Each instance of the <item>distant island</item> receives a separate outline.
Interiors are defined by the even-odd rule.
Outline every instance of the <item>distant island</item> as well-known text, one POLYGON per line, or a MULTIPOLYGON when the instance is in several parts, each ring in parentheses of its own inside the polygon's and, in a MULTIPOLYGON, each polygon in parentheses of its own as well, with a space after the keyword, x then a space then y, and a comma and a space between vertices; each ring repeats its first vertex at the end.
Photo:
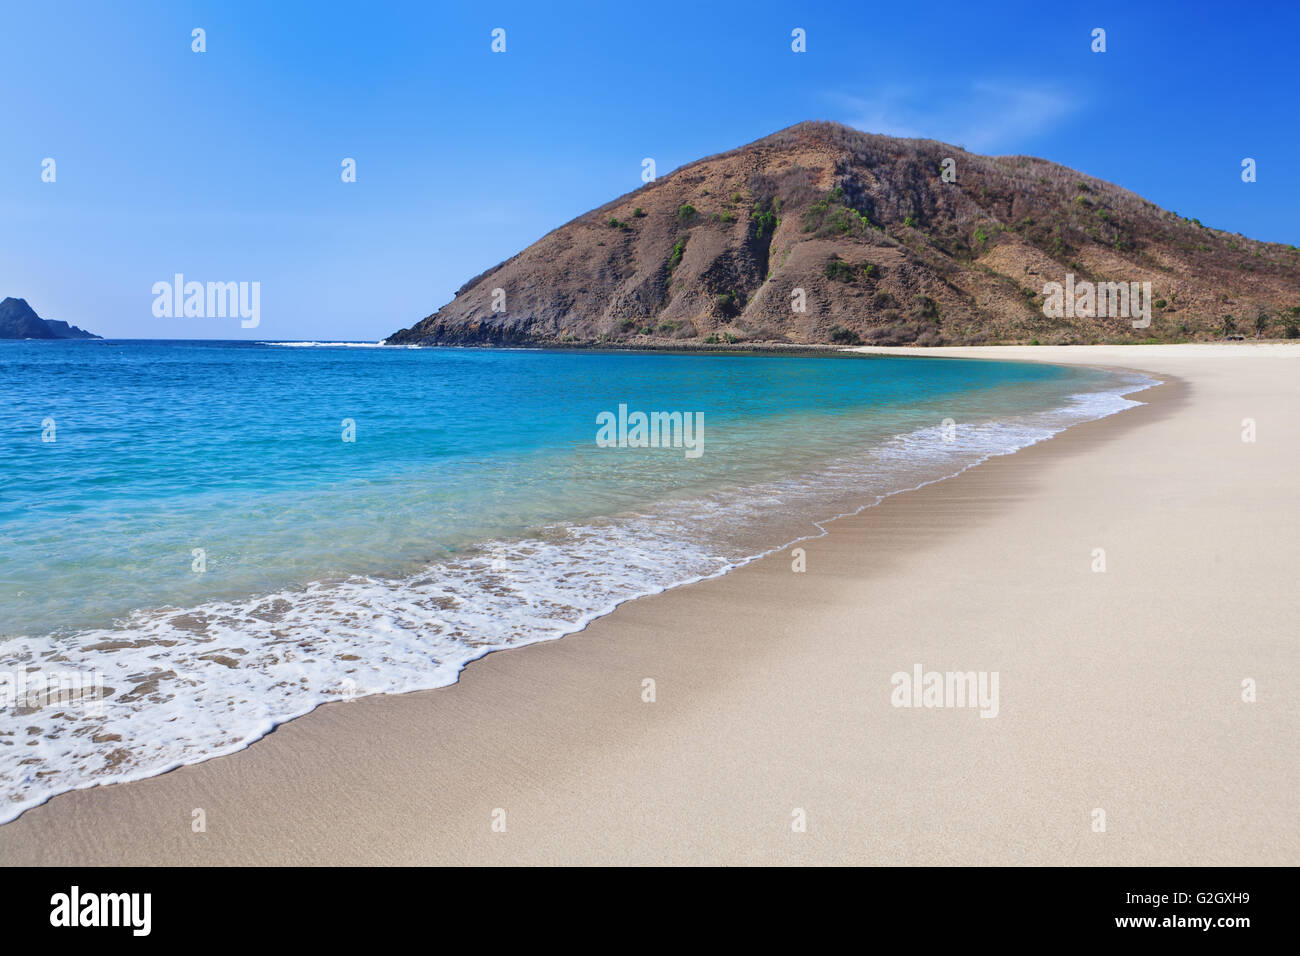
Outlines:
POLYGON ((681 346, 746 343, 914 345, 1047 344, 1300 337, 1300 247, 1252 240, 1167 211, 1127 190, 1052 162, 1025 156, 984 157, 941 142, 874 135, 829 122, 804 122, 733 151, 692 162, 572 221, 464 285, 449 304, 386 340, 393 345, 681 346))
POLYGON ((0 339, 100 339, 101 337, 59 320, 42 319, 30 306, 24 298, 7 297, 0 304, 0 339))

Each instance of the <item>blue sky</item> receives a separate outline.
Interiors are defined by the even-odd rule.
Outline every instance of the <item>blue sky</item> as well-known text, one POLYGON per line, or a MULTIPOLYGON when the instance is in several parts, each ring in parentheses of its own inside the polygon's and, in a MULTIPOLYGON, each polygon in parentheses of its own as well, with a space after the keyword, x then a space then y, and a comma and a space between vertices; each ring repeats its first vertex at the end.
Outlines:
POLYGON ((435 310, 469 279, 582 212, 640 185, 641 159, 653 156, 660 174, 806 119, 833 119, 875 132, 940 139, 982 153, 1039 155, 1119 184, 1204 224, 1266 240, 1300 244, 1300 187, 1290 167, 1300 151, 1300 111, 1293 100, 1300 8, 1289 4, 1102 3, 766 3, 313 3, 0 2, 0 295, 24 296, 45 317, 66 320, 114 338, 376 339, 435 310), (232 319, 155 318, 151 288, 179 271, 191 280, 261 282, 261 326, 247 331, 232 319), (1258 182, 1241 183, 1242 157, 1258 161, 1258 182), (357 183, 340 182, 342 158, 357 160, 357 183), (1107 53, 1090 52, 1093 28, 1106 29, 1107 53), (506 29, 506 53, 491 53, 491 30, 506 29), (792 53, 793 28, 807 30, 807 53, 792 53), (205 29, 207 52, 191 52, 191 30, 205 29), (56 160, 56 182, 40 181, 46 157, 56 160))

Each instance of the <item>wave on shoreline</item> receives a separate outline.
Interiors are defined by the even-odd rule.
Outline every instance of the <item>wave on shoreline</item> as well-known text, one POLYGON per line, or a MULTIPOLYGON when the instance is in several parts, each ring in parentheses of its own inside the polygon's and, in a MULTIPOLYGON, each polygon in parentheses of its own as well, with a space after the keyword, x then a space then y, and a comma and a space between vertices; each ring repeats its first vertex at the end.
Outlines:
POLYGON ((627 513, 591 522, 551 525, 523 539, 494 541, 405 577, 356 576, 236 601, 136 611, 117 626, 60 636, 11 638, 0 645, 0 671, 70 670, 102 674, 105 698, 98 714, 74 706, 25 708, 0 748, 0 768, 8 785, 0 811, 0 824, 60 792, 141 778, 243 749, 276 727, 326 702, 440 687, 454 683, 465 665, 491 651, 555 639, 575 632, 629 600, 715 576, 826 532, 824 524, 875 505, 886 497, 954 476, 992 457, 1013 453, 1077 425, 1142 404, 1125 396, 1160 383, 1144 376, 1126 376, 1110 390, 1078 393, 1057 409, 988 422, 926 427, 894 438, 807 474, 656 505, 654 514, 627 513))

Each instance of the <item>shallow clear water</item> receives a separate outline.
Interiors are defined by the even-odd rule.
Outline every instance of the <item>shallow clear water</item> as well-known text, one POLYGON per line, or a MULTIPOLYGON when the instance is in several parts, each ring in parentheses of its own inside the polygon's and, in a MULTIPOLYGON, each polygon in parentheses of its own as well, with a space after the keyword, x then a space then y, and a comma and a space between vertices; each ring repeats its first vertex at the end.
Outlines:
POLYGON ((1032 364, 914 358, 296 347, 208 342, 0 342, 0 690, 53 671, 98 677, 105 699, 91 709, 47 696, 0 707, 0 821, 55 792, 121 777, 138 777, 247 745, 275 724, 340 696, 441 686, 486 650, 561 636, 628 598, 717 573, 819 529, 819 522, 1132 404, 1119 396, 1142 383, 1112 373, 1032 364), (597 447, 597 415, 631 409, 703 414, 702 450, 597 447), (355 441, 344 441, 344 419, 355 422, 355 441))

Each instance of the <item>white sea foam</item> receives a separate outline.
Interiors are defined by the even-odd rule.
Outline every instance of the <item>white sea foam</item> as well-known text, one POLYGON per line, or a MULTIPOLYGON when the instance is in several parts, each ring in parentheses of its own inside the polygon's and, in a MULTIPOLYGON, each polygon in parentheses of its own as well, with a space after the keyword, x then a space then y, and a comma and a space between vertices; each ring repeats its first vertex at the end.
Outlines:
POLYGON ((0 823, 62 791, 148 776, 246 747, 279 724, 329 701, 453 684, 464 665, 488 652, 557 638, 581 629, 625 600, 716 575, 801 539, 822 534, 825 521, 877 504, 883 497, 951 476, 983 461, 1037 443, 1076 423, 1101 418, 1138 404, 1123 395, 1157 383, 1132 377, 1114 390, 1075 395, 1064 408, 997 421, 925 428, 904 434, 807 474, 655 506, 654 514, 624 514, 585 524, 551 526, 526 540, 497 541, 404 578, 353 577, 233 602, 135 612, 117 627, 69 635, 13 638, 0 645, 0 672, 69 671, 101 673, 106 691, 101 713, 49 705, 0 714, 0 823))
POLYGON ((306 341, 296 342, 269 341, 265 342, 257 342, 258 345, 298 348, 379 348, 384 346, 386 342, 352 342, 306 341))

